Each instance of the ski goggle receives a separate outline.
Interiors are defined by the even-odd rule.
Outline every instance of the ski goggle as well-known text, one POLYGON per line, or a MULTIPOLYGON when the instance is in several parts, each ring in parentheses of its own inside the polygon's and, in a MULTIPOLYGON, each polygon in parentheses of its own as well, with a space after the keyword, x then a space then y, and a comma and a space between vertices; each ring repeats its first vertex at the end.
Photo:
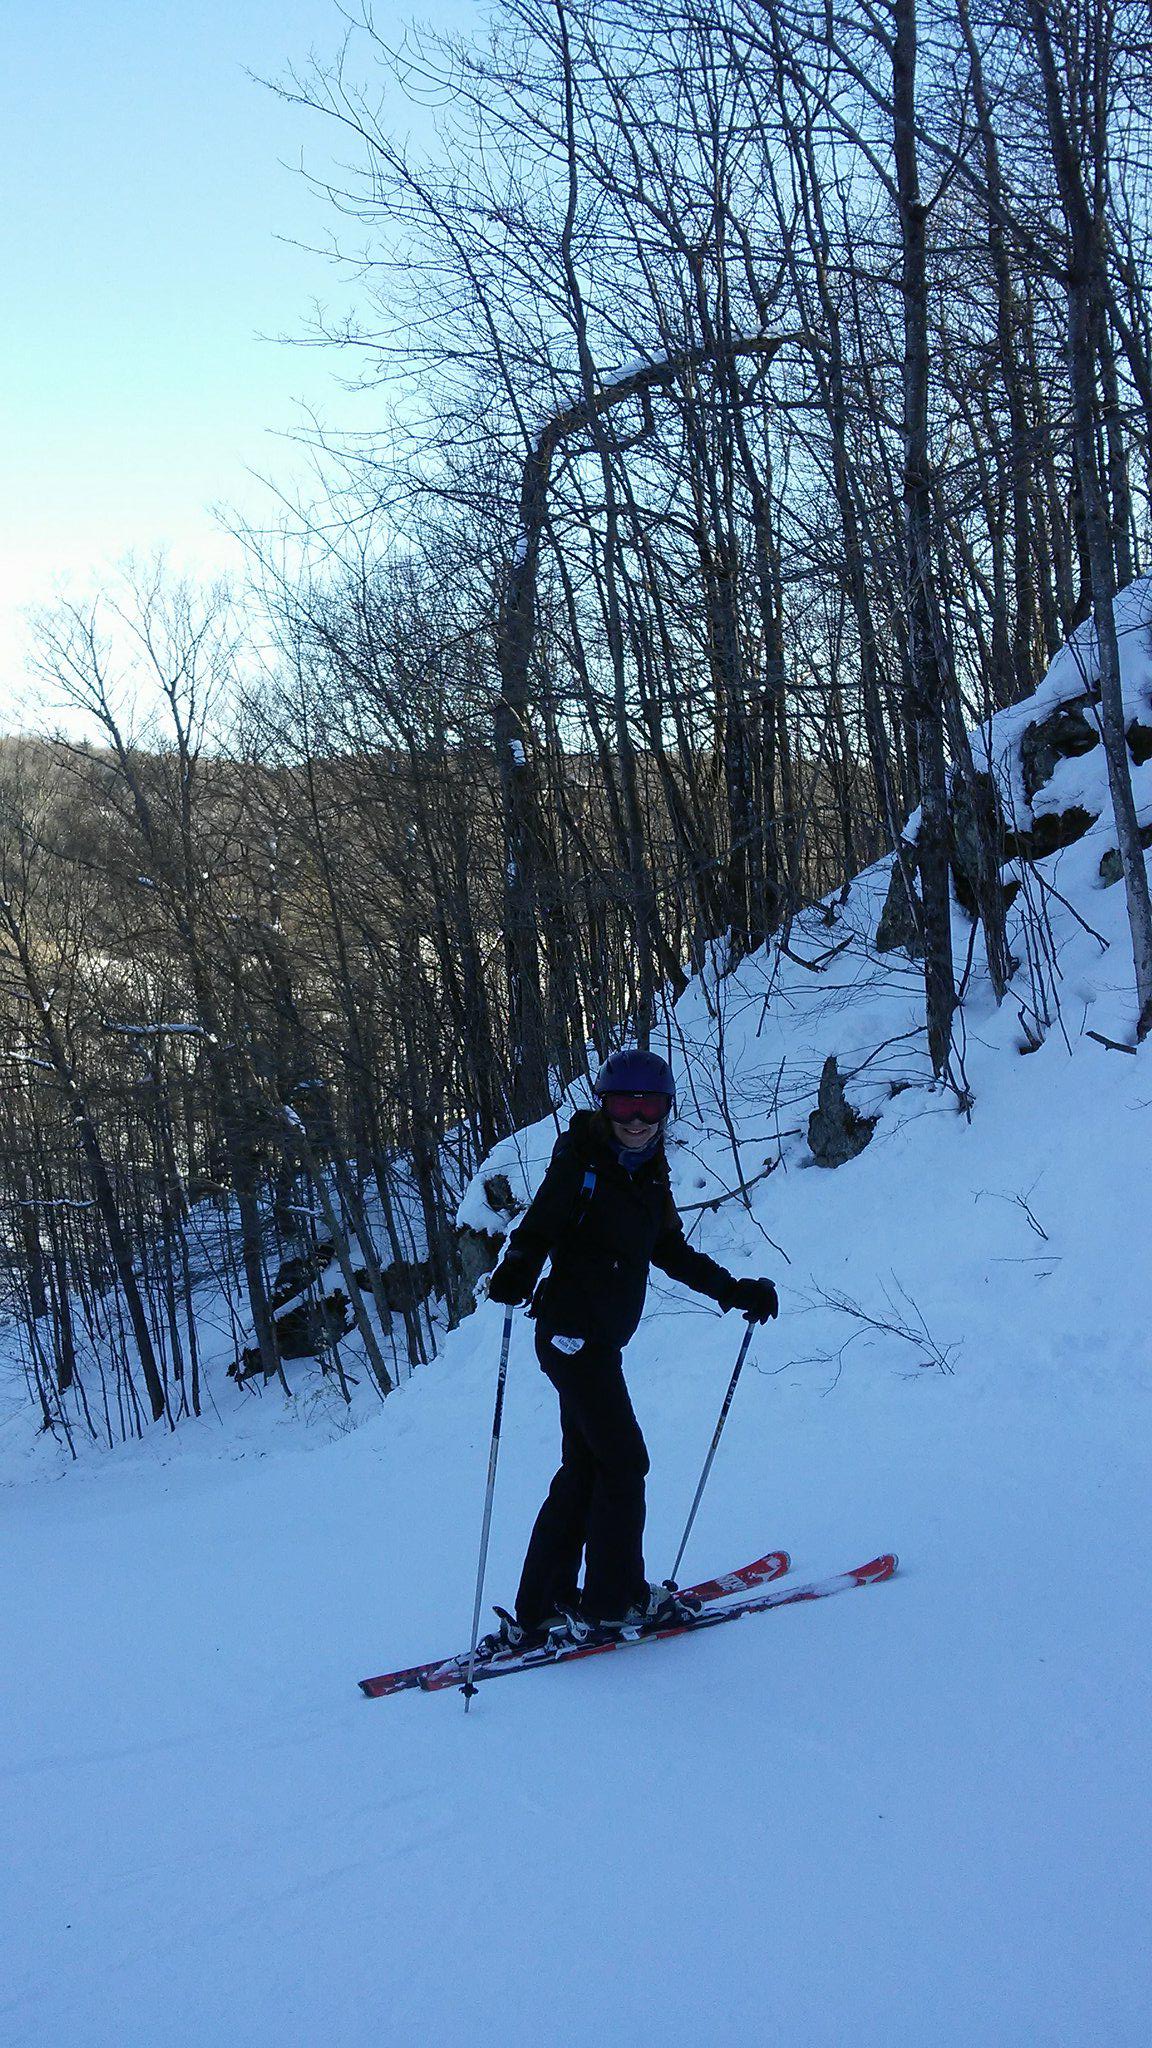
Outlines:
POLYGON ((634 1093, 608 1092, 601 1098, 609 1119, 615 1122, 627 1123, 635 1119, 654 1125, 662 1121, 667 1114, 670 1106, 668 1097, 660 1093, 634 1093))

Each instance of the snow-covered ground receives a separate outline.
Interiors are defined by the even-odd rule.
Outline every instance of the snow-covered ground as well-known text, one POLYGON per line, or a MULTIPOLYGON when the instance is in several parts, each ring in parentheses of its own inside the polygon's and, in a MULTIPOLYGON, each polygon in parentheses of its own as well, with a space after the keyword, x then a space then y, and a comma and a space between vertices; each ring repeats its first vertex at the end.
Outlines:
MULTIPOLYGON (((916 969, 869 947, 888 876, 862 876, 830 928, 815 913, 792 933, 792 953, 811 961, 854 936, 821 970, 760 955, 716 987, 694 984, 675 1012, 681 1092, 673 1171, 694 1239, 736 1271, 776 1277, 782 1317, 757 1335, 683 1568, 691 1578, 784 1544, 805 1577, 898 1549, 902 1571, 891 1584, 691 1638, 483 1687, 466 1718, 458 1693, 364 1701, 357 1677, 463 1646, 469 1623, 502 1314, 485 1304, 424 1370, 348 1432, 285 1426, 278 1396, 246 1402, 244 1431, 214 1418, 79 1465, 6 1429, 0 1731, 5 1853, 0 1889, 0 2040, 17 2048, 353 2048, 353 2044, 756 2044, 781 2048, 1146 2048, 1152 2011, 1147 1508, 1151 1496, 1148 1189, 1152 1051, 1128 1056, 1085 1035, 1130 1041, 1134 1016, 1123 889, 1096 876, 1110 834, 1100 749, 1061 767, 1102 822, 1046 864, 1062 1019, 1026 1058, 1015 1000, 995 1010, 978 962, 964 1011, 971 1119, 928 1077, 916 969), (826 1053, 836 1052, 855 1107, 880 1119, 866 1151, 834 1172, 812 1165, 804 1134, 826 1053), (752 1204, 694 1210, 741 1178, 752 1204)), ((652 1455, 648 1564, 653 1577, 669 1568, 743 1327, 658 1276, 627 1370, 652 1455)), ((488 1580, 489 1597, 507 1599, 557 1451, 554 1403, 517 1316, 488 1580)), ((546 1126, 512 1139, 490 1165, 527 1191, 551 1148, 546 1126)), ((1138 634, 1128 645, 1132 706, 1148 720, 1147 658, 1138 634)), ((1146 819, 1152 766, 1135 778, 1146 819)))

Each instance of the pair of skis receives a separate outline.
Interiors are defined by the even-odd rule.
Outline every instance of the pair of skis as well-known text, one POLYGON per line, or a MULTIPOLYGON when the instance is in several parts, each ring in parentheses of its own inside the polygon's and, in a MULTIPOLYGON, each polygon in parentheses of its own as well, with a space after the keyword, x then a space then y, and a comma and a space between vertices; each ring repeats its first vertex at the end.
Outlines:
MULTIPOLYGON (((796 1586, 774 1584, 788 1572, 791 1560, 785 1551, 773 1551, 731 1573, 682 1590, 686 1596, 701 1603, 699 1611, 688 1618, 632 1634, 593 1643, 547 1644, 477 1662, 472 1681, 476 1683, 544 1665, 566 1662, 687 1634, 778 1606, 817 1600, 848 1589, 880 1583, 892 1577, 897 1568, 897 1556, 888 1552, 852 1570, 796 1586)), ((429 1693, 465 1683, 470 1653, 360 1680, 360 1688, 368 1698, 377 1698, 417 1687, 429 1693)))

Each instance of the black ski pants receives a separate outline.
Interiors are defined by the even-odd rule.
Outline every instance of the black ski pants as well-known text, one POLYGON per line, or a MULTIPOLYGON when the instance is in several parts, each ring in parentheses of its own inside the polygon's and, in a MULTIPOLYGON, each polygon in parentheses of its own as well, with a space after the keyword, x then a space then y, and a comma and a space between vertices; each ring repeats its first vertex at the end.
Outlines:
POLYGON ((531 1629, 560 1609, 578 1607, 591 1619, 617 1619, 646 1594, 642 1541, 645 1516, 645 1480, 650 1461, 623 1376, 621 1350, 587 1340, 571 1356, 555 1346, 551 1333, 536 1326, 536 1352, 542 1368, 559 1395, 562 1432, 562 1460, 533 1528, 516 1601, 517 1620, 531 1629), (582 1596, 577 1591, 582 1557, 586 1566, 582 1596))

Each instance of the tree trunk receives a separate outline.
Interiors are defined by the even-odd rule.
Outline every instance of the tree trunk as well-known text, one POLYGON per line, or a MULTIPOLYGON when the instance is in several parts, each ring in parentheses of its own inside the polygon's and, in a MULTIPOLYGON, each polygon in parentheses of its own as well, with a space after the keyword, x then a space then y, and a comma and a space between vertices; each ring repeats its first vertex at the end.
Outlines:
POLYGON ((928 1044, 934 1072, 941 1077, 949 1070, 955 994, 949 877, 949 823, 945 765, 943 699, 933 582, 932 501, 929 444, 929 340, 927 312, 926 215, 920 196, 916 133, 916 0, 894 0, 893 87, 894 142, 898 184, 904 309, 904 495, 907 620, 907 698, 919 769, 921 821, 917 843, 924 919, 925 975, 928 1044))
MULTIPOLYGON (((1068 356, 1073 396, 1075 444, 1100 678, 1102 734, 1126 896, 1135 974, 1138 1039, 1152 1030, 1152 902, 1130 772, 1114 606, 1117 589, 1112 524, 1098 450, 1101 407, 1097 380, 1101 362, 1106 299, 1104 222, 1093 214, 1080 150, 1067 121, 1045 0, 1029 0, 1029 12, 1043 88, 1048 133, 1069 235, 1068 314, 1068 356)), ((1097 63, 1105 64, 1105 43, 1095 52, 1097 63)))

